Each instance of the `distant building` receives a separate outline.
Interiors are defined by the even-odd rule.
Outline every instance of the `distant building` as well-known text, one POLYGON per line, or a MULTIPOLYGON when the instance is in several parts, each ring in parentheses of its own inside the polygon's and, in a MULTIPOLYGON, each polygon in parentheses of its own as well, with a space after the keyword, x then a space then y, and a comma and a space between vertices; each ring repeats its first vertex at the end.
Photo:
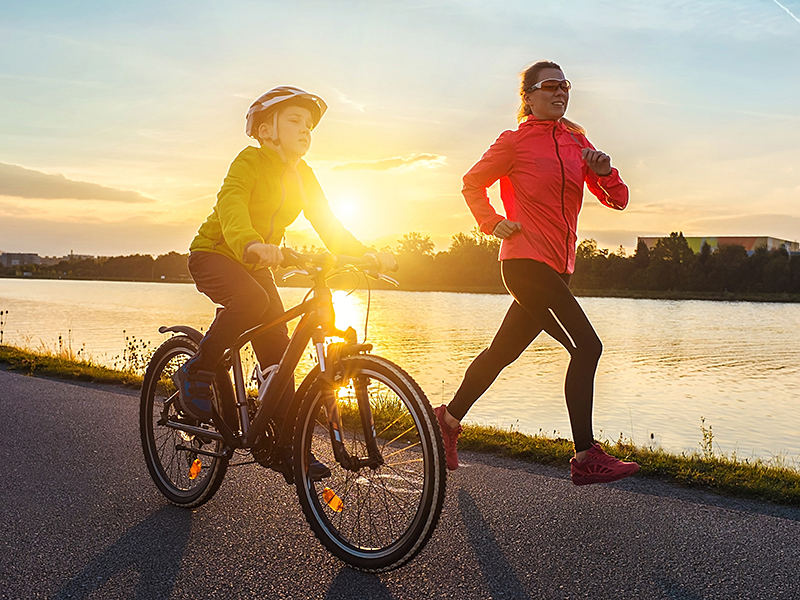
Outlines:
POLYGON ((26 265, 41 264, 41 259, 38 254, 14 253, 2 253, 0 256, 0 264, 4 267, 10 267, 26 265))
POLYGON ((52 266, 62 262, 73 262, 81 260, 90 259, 96 258, 92 255, 87 255, 75 254, 71 252, 69 255, 58 257, 54 256, 50 257, 51 256, 42 257, 41 264, 49 266, 52 266))
MULTIPOLYGON (((790 253, 800 253, 800 243, 767 236, 725 236, 707 237, 685 236, 688 245, 695 253, 699 253, 704 243, 709 245, 712 251, 723 245, 742 245, 750 256, 757 248, 763 247, 770 251, 783 248, 790 253)), ((668 236, 660 237, 638 237, 638 243, 644 242, 650 251, 654 248, 658 240, 668 236)))
POLYGON ((89 255, 84 255, 71 253, 61 257, 49 256, 41 257, 37 254, 29 253, 0 253, 0 266, 5 267, 12 267, 28 265, 39 265, 50 266, 55 265, 61 262, 70 262, 87 259, 92 259, 96 257, 89 255))

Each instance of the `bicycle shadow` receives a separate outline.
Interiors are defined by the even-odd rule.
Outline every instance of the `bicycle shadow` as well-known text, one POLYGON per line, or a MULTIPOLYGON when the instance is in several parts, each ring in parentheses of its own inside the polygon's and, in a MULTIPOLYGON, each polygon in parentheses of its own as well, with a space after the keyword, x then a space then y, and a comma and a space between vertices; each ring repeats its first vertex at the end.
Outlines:
POLYGON ((484 581, 489 589, 491 597, 513 598, 521 600, 530 600, 531 597, 519 580, 513 567, 506 558, 501 548, 476 503, 466 490, 460 489, 458 493, 458 502, 468 539, 474 550, 484 581))
POLYGON ((138 600, 149 600, 169 597, 175 585, 176 578, 187 546, 191 529, 191 511, 165 505, 128 531, 68 582, 53 596, 53 600, 88 598, 104 586, 115 577, 132 570, 139 574, 134 597, 138 600))
POLYGON ((346 567, 344 567, 332 582, 323 600, 349 600, 353 598, 353 590, 359 590, 360 598, 368 598, 371 600, 394 600, 394 597, 381 581, 377 575, 360 572, 346 567))

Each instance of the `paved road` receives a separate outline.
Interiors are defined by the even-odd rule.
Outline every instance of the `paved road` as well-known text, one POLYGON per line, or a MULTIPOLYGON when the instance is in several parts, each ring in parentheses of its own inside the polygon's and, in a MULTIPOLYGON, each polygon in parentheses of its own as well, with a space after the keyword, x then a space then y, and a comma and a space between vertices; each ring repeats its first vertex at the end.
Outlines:
POLYGON ((193 511, 172 507, 158 494, 144 467, 138 437, 138 398, 118 389, 75 385, 0 371, 0 441, 3 459, 0 470, 0 598, 132 598, 409 599, 434 598, 479 599, 671 599, 800 598, 800 510, 726 499, 643 478, 603 486, 573 487, 562 470, 464 453, 468 466, 449 476, 447 501, 440 525, 429 545, 412 564, 381 577, 354 572, 327 554, 308 529, 293 491, 278 475, 253 465, 232 469, 213 501, 193 511))

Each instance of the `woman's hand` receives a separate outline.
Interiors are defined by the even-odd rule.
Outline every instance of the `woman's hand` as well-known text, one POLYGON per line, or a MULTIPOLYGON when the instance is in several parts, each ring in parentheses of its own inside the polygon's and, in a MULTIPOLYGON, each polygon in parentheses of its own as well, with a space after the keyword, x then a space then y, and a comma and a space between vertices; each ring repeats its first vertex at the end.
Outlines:
POLYGON ((246 257, 251 262, 256 262, 259 266, 272 267, 277 267, 284 261, 283 253, 277 245, 260 243, 256 242, 247 246, 246 257))
POLYGON ((521 223, 508 220, 509 219, 504 219, 496 225, 492 233, 496 237, 500 239, 506 239, 515 233, 522 230, 521 223))
POLYGON ((582 156, 591 170, 600 177, 610 175, 612 171, 611 164, 611 158, 606 154, 598 150, 593 150, 590 148, 583 148, 582 152, 582 156))
POLYGON ((394 257, 391 253, 385 252, 368 252, 365 256, 372 256, 377 260, 379 273, 385 273, 396 269, 397 265, 394 257))

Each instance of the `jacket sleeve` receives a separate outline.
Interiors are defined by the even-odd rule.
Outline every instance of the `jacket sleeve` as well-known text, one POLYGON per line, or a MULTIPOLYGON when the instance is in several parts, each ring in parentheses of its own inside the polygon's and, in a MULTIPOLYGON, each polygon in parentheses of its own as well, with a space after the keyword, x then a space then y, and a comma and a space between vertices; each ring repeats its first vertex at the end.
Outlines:
POLYGON ((250 198, 255 185, 256 169, 241 152, 232 163, 218 195, 218 201, 216 207, 225 242, 241 260, 245 261, 244 254, 247 246, 254 242, 264 242, 263 238, 253 227, 249 210, 250 198))
POLYGON ((304 214, 311 224, 327 248, 333 253, 354 256, 363 256, 370 249, 355 238, 336 217, 331 209, 322 189, 310 167, 303 165, 299 169, 305 194, 304 214))
MULTIPOLYGON (((627 186, 621 178, 618 170, 612 166, 611 174, 604 176, 599 176, 591 170, 584 161, 583 168, 584 180, 591 193, 605 206, 618 210, 623 210, 627 206, 629 199, 629 190, 627 186)), ((593 145, 586 139, 586 146, 595 149, 593 145)))
POLYGON ((462 193, 469 208, 483 233, 491 234, 497 224, 505 218, 498 214, 491 204, 486 190, 498 180, 508 175, 513 169, 515 154, 512 138, 513 131, 504 131, 490 147, 476 164, 464 175, 462 193))

